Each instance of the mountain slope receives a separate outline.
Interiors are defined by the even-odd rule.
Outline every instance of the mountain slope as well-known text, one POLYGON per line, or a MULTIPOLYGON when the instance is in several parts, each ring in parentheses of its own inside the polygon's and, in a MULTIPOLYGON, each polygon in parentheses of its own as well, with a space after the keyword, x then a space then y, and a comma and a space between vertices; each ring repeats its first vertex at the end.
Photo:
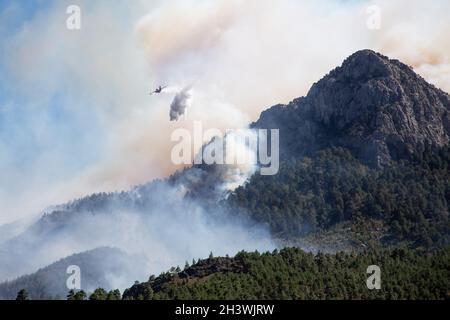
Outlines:
MULTIPOLYGON (((348 231, 342 230, 338 232, 357 245, 347 246, 362 249, 370 245, 396 245, 404 241, 415 247, 422 246, 440 246, 450 243, 450 148, 420 154, 416 160, 396 163, 382 169, 369 167, 353 156, 349 150, 344 148, 326 148, 310 156, 282 163, 280 171, 276 176, 254 175, 246 185, 239 188, 229 196, 225 204, 229 211, 250 217, 254 221, 268 225, 274 235, 288 243, 303 243, 294 240, 299 237, 327 233, 340 224, 346 223, 348 231)), ((316 246, 323 250, 322 241, 334 243, 333 239, 317 237, 316 246)), ((314 248, 314 242, 307 241, 309 247, 314 248)))
POLYGON ((282 158, 303 155, 330 146, 341 146, 351 149, 354 155, 369 165, 378 167, 388 165, 394 160, 404 159, 415 153, 422 153, 428 145, 433 149, 447 146, 450 140, 450 96, 428 83, 409 67, 396 60, 392 60, 378 53, 368 50, 363 50, 355 53, 345 60, 341 67, 336 68, 322 79, 313 85, 306 97, 296 99, 287 105, 278 105, 263 112, 258 121, 252 125, 256 128, 280 128, 282 158))
POLYGON ((263 112, 258 121, 252 124, 252 128, 275 128, 280 130, 280 172, 274 176, 254 175, 247 184, 230 195, 226 203, 231 212, 239 212, 261 223, 267 224, 275 235, 289 242, 297 237, 327 231, 342 223, 350 223, 349 241, 360 243, 359 247, 365 247, 371 242, 378 244, 395 244, 405 240, 413 246, 429 246, 447 244, 450 240, 450 155, 450 96, 428 83, 406 65, 369 50, 361 50, 352 55, 340 66, 313 85, 306 97, 296 99, 287 105, 277 105, 263 112))
POLYGON ((228 167, 199 165, 178 172, 168 179, 149 183, 125 192, 95 194, 58 207, 45 215, 20 235, 4 241, 0 246, 0 276, 4 279, 31 272, 64 256, 106 245, 134 250, 143 250, 151 256, 165 257, 154 266, 160 270, 168 269, 169 259, 175 258, 174 265, 213 250, 217 254, 234 253, 243 249, 273 249, 273 238, 280 240, 281 245, 294 244, 313 250, 362 249, 381 245, 398 246, 404 242, 413 247, 442 247, 450 242, 450 169, 449 122, 450 98, 447 94, 429 84, 404 64, 368 50, 356 53, 314 85, 306 97, 296 99, 289 104, 275 106, 263 112, 253 128, 280 128, 281 165, 279 174, 273 176, 255 175, 246 183, 229 194, 224 186, 230 176, 228 167), (337 239, 343 239, 343 244, 327 247, 337 239))
POLYGON ((104 247, 106 248, 99 248, 67 257, 39 270, 32 274, 23 276, 11 281, 0 283, 0 299, 15 299, 18 291, 22 289, 26 289, 30 299, 64 299, 69 290, 65 284, 70 275, 67 272, 67 268, 72 265, 80 266, 81 276, 81 289, 87 292, 92 292, 95 288, 100 287, 108 289, 113 289, 112 284, 114 281, 118 285, 123 275, 130 271, 132 267, 131 261, 136 259, 117 249, 104 247))
POLYGON ((131 287, 123 293, 125 299, 380 299, 448 299, 449 280, 450 206, 450 98, 447 94, 429 84, 403 63, 364 49, 349 57, 345 62, 313 86, 307 96, 295 100, 288 105, 279 105, 266 110, 252 128, 280 128, 281 168, 276 176, 253 175, 247 184, 232 192, 221 204, 230 212, 243 215, 269 226, 273 235, 286 243, 295 243, 303 247, 324 249, 323 242, 342 238, 360 253, 308 254, 298 249, 286 249, 270 254, 242 253, 233 258, 212 258, 200 261, 180 272, 173 270, 131 287), (366 267, 372 264, 380 265, 383 271, 383 290, 369 291, 366 286, 366 267), (399 247, 404 243, 413 247, 442 247, 436 251, 420 249, 379 249, 380 245, 399 247))

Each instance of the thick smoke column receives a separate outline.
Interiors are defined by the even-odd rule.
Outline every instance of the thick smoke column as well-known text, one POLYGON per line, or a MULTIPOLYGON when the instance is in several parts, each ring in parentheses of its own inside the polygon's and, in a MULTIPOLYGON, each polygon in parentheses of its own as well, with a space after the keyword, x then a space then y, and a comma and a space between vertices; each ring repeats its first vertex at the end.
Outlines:
POLYGON ((187 109, 191 106, 192 102, 193 94, 192 89, 191 87, 187 87, 184 89, 176 95, 171 104, 170 109, 170 121, 176 121, 182 116, 186 114, 187 109))

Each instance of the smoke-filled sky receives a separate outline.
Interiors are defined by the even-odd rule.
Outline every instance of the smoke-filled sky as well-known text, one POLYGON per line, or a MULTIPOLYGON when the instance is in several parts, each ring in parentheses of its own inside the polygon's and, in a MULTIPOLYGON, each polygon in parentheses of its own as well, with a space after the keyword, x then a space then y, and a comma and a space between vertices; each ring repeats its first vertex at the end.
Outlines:
POLYGON ((121 190, 157 177, 164 177, 175 169, 170 159, 170 133, 177 128, 192 128, 194 120, 202 121, 204 128, 239 128, 256 119, 261 111, 276 103, 285 103, 307 93, 309 87, 354 51, 370 48, 411 65, 425 78, 448 92, 450 88, 450 21, 448 17, 450 2, 445 0, 421 1, 381 1, 215 0, 174 0, 170 1, 118 0, 24 0, 14 1, 0 0, 0 163, 0 224, 37 214, 47 206, 60 203, 97 191, 121 190), (175 95, 173 88, 189 89, 192 97, 187 115, 176 122, 170 122, 169 109, 175 95), (66 29, 66 9, 71 3, 81 7, 81 30, 66 29), (367 27, 368 8, 376 4, 381 10, 380 30, 372 30, 367 27), (149 96, 148 92, 159 85, 168 85, 173 89, 160 95, 149 96))

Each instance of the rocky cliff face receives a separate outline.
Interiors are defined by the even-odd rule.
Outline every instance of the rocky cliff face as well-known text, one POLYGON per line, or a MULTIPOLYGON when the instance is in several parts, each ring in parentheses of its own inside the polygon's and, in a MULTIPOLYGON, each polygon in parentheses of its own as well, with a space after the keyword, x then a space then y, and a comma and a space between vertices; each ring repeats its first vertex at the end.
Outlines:
POLYGON ((386 166, 394 160, 406 158, 413 153, 422 151, 426 148, 437 148, 450 144, 450 96, 427 82, 406 65, 397 60, 393 60, 370 50, 363 50, 355 53, 345 60, 341 67, 336 68, 322 79, 313 85, 306 97, 296 99, 287 105, 278 105, 262 113, 260 119, 252 126, 262 128, 280 128, 281 154, 285 157, 302 155, 330 145, 344 146, 352 150, 356 156, 373 166, 386 166))

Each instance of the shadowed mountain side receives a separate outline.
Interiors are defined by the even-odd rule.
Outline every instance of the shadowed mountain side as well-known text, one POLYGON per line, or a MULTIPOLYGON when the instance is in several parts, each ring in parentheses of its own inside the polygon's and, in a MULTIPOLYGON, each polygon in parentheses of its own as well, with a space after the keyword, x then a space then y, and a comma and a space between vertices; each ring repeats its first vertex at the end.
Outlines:
POLYGON ((79 266, 81 273, 81 289, 87 292, 92 292, 95 288, 100 287, 108 289, 116 289, 110 286, 115 282, 117 286, 122 286, 129 282, 131 278, 124 278, 124 275, 129 274, 138 262, 137 258, 129 255, 118 249, 104 247, 76 254, 60 260, 32 274, 23 276, 11 281, 5 282, 0 284, 0 299, 15 299, 18 291, 24 289, 27 291, 30 299, 65 299, 69 290, 65 284, 70 275, 66 272, 68 267, 74 265, 79 266))

